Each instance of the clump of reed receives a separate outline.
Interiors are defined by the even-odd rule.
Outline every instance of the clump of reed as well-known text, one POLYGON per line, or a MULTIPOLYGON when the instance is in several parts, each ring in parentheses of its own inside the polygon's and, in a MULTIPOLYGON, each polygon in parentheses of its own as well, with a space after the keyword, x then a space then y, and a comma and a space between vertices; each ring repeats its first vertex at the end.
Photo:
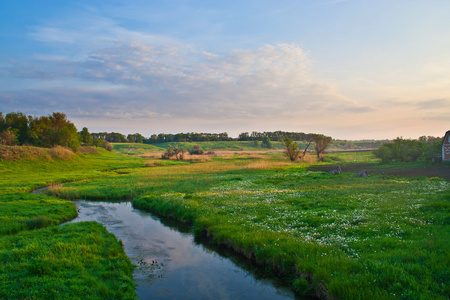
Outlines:
POLYGON ((68 148, 60 146, 56 146, 52 148, 51 148, 49 152, 52 158, 57 159, 65 160, 69 160, 75 156, 77 155, 74 152, 68 148))

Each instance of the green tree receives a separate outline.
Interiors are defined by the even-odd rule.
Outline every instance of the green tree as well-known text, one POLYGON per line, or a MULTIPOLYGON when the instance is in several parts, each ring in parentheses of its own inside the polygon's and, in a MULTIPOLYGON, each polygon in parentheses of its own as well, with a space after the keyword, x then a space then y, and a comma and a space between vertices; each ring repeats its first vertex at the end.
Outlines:
POLYGON ((269 137, 265 136, 262 140, 261 147, 270 149, 273 148, 273 145, 269 137))
POLYGON ((19 145, 28 144, 32 141, 30 141, 29 118, 21 112, 11 113, 6 114, 5 118, 5 123, 6 127, 13 132, 17 139, 17 142, 19 145))
POLYGON ((300 150, 297 143, 292 140, 294 139, 289 138, 285 138, 284 141, 285 146, 285 150, 284 154, 292 161, 295 161, 299 156, 300 150))
POLYGON ((93 144, 93 140, 91 135, 88 130, 89 129, 85 127, 84 126, 82 130, 79 134, 81 144, 85 146, 90 146, 93 144))
POLYGON ((329 145, 331 143, 332 139, 331 137, 320 134, 314 134, 313 137, 315 144, 315 149, 317 157, 320 160, 322 160, 326 149, 329 145))

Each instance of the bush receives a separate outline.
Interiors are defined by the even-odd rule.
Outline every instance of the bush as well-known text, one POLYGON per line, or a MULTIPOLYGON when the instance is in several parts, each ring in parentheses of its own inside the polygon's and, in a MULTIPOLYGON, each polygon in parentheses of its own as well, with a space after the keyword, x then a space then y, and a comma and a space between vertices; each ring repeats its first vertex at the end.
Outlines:
POLYGON ((391 142, 381 146, 377 149, 372 152, 377 158, 381 159, 383 163, 386 163, 394 161, 407 162, 411 162, 419 160, 430 161, 434 157, 440 153, 440 142, 422 142, 418 140, 408 140, 397 138, 391 142))
POLYGON ((189 154, 194 155, 202 155, 204 154, 204 150, 202 149, 200 145, 194 145, 192 149, 189 152, 189 154))
POLYGON ((105 149, 110 152, 113 150, 113 146, 108 142, 105 140, 103 140, 102 145, 101 147, 105 149))
POLYGON ((173 152, 172 147, 173 146, 169 145, 165 152, 161 155, 161 158, 164 159, 169 159, 175 155, 174 150, 173 152))
POLYGON ((6 145, 10 146, 15 145, 17 144, 17 140, 16 136, 13 131, 9 130, 5 130, 1 132, 0 133, 0 144, 2 145, 6 145))

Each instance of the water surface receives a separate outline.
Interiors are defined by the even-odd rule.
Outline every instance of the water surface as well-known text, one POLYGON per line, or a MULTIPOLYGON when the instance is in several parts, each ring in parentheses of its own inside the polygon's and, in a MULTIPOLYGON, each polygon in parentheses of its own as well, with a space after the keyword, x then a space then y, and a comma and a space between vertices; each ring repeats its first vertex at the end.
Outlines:
POLYGON ((138 285, 137 292, 140 299, 287 299, 294 299, 293 293, 288 289, 279 285, 274 279, 267 279, 260 274, 247 262, 222 250, 218 253, 207 248, 203 245, 195 242, 189 227, 184 227, 179 224, 165 219, 161 219, 150 214, 133 208, 130 202, 116 203, 82 201, 73 201, 77 207, 79 215, 73 222, 88 221, 96 221, 105 225, 108 230, 124 243, 125 252, 133 263, 137 265, 134 275, 135 281, 138 285))

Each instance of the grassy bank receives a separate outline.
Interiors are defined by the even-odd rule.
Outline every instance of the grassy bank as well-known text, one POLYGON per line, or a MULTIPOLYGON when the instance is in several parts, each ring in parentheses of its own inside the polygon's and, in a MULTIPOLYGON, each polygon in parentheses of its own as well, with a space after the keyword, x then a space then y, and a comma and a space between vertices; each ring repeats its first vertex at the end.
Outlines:
POLYGON ((55 226, 33 231, 26 231, 13 235, 0 237, 0 256, 1 260, 0 269, 0 298, 5 299, 134 299, 134 284, 132 280, 133 267, 114 235, 107 232, 103 225, 93 222, 83 222, 59 226, 55 226))
POLYGON ((58 198, 30 193, 35 188, 64 182, 84 180, 90 178, 113 176, 124 169, 142 167, 143 161, 137 158, 128 158, 102 150, 94 151, 87 149, 82 153, 75 154, 63 148, 47 149, 28 147, 9 147, 1 146, 0 151, 1 156, 0 167, 0 266, 0 299, 79 299, 83 298, 96 299, 128 299, 136 297, 132 280, 132 266, 125 255, 121 245, 104 227, 97 224, 80 223, 61 226, 55 226, 77 216, 76 208, 72 203, 58 198))
MULTIPOLYGON (((252 158, 239 156, 215 157, 205 163, 173 162, 169 165, 156 164, 150 168, 129 169, 129 172, 66 185, 52 190, 61 197, 74 198, 80 197, 95 199, 131 198, 135 207, 193 223, 199 236, 206 235, 214 242, 234 248, 263 266, 285 275, 297 293, 323 295, 329 298, 353 299, 362 298, 447 299, 449 294, 450 221, 449 216, 450 182, 440 179, 418 178, 414 179, 376 175, 366 178, 358 178, 355 173, 332 175, 326 172, 307 171, 308 164, 291 162, 272 155, 260 155, 252 158)), ((343 153, 329 157, 332 162, 373 162, 370 153, 343 153)))

